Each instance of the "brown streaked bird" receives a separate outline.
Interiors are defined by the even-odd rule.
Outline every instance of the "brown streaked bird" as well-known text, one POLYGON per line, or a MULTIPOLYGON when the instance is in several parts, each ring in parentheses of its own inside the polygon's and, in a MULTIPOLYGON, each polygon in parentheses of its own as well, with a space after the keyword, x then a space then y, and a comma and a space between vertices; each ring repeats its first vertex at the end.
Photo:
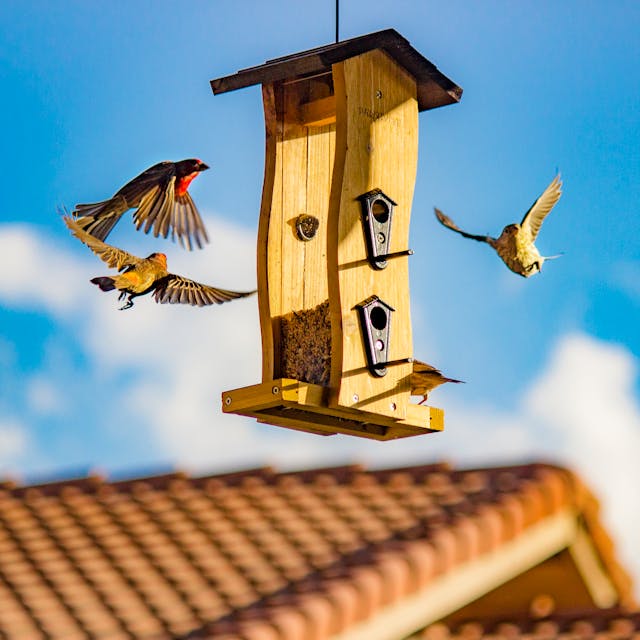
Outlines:
POLYGON ((153 292, 156 302, 173 304, 177 303, 204 306, 226 302, 251 295, 256 291, 236 292, 201 284, 192 280, 168 272, 166 255, 162 253, 153 253, 145 258, 139 258, 127 252, 107 244, 84 231, 72 217, 65 215, 63 220, 74 236, 85 244, 111 268, 115 268, 121 273, 117 275, 91 278, 91 282, 104 291, 119 290, 119 301, 127 297, 127 302, 120 310, 128 309, 133 306, 133 298, 153 292))
POLYGON ((200 248, 208 239, 205 227, 193 200, 188 192, 188 187, 199 173, 208 169, 208 165, 195 157, 177 162, 164 161, 150 167, 125 185, 110 199, 96 203, 76 205, 73 214, 81 228, 100 240, 105 240, 115 225, 125 212, 132 208, 136 209, 133 218, 137 230, 142 228, 145 234, 152 230, 155 237, 161 236, 167 238, 170 232, 172 240, 177 237, 182 246, 191 250, 194 242, 200 248))
POLYGON ((423 404, 428 398, 430 391, 439 386, 447 382, 456 383, 463 383, 463 381, 446 377, 436 368, 428 364, 415 359, 413 362, 413 371, 410 378, 411 395, 419 396, 423 396, 423 400, 418 403, 423 404))
POLYGON ((558 174, 524 216, 520 224, 515 223, 506 225, 498 239, 488 236, 474 235, 463 231, 447 216, 440 209, 434 208, 437 219, 446 227, 460 234, 464 237, 487 243, 494 248, 509 269, 524 277, 529 277, 540 271, 545 260, 556 258, 560 255, 548 256, 542 256, 534 244, 544 219, 560 199, 562 183, 558 174))

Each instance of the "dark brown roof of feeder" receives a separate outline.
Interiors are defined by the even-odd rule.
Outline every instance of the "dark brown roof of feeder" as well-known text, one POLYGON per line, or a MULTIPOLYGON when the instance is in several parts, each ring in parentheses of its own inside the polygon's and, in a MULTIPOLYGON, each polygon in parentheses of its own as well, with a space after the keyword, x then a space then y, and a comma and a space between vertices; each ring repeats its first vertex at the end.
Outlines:
POLYGON ((438 70, 436 66, 414 49, 406 39, 393 29, 389 29, 268 61, 262 65, 242 70, 232 75, 212 80, 211 85, 214 95, 262 83, 268 83, 314 75, 329 71, 333 64, 375 49, 381 49, 407 70, 417 80, 418 107, 422 111, 459 102, 463 90, 438 70))

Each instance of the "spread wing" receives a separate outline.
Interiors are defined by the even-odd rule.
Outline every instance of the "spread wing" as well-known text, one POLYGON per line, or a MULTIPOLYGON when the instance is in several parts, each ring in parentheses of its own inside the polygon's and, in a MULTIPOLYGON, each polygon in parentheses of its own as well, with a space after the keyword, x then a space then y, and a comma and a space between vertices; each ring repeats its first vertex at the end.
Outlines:
POLYGON ((558 201, 562 193, 562 183, 558 174, 537 200, 533 204, 523 218, 520 226, 524 229, 528 229, 532 242, 536 239, 542 224, 546 217, 558 201))
POLYGON ((147 194, 157 188, 163 189, 168 182, 173 178, 175 181, 175 163, 168 161, 163 161, 150 167, 134 178, 125 185, 115 194, 114 198, 121 197, 125 199, 129 208, 136 206, 147 194))
POLYGON ((155 237, 161 236, 167 238, 170 232, 172 240, 177 237, 182 246, 191 250, 194 243, 200 248, 209 240, 204 224, 192 198, 188 192, 180 196, 175 195, 176 175, 171 175, 167 181, 149 189, 141 199, 140 204, 134 215, 134 222, 138 230, 143 226, 143 231, 147 233, 152 230, 155 237))
POLYGON ((164 184, 157 184, 148 189, 141 199, 138 207, 134 213, 134 223, 138 231, 144 225, 143 232, 147 233, 152 230, 155 237, 161 236, 165 238, 168 236, 170 229, 171 217, 174 201, 174 196, 175 176, 171 176, 164 184))
POLYGON ((458 233, 464 237, 478 241, 485 242, 492 246, 495 246, 495 239, 489 236, 475 235, 467 233, 462 230, 446 215, 439 209, 434 207, 435 214, 439 222, 444 226, 458 233))
POLYGON ((192 236, 198 248, 202 248, 203 244, 208 242, 209 240, 205 227, 198 210, 190 194, 187 192, 182 195, 176 197, 173 210, 173 221, 172 225, 179 240, 183 247, 192 250, 192 236))
POLYGON ((158 196, 162 198, 165 186, 171 178, 175 176, 175 163, 168 161, 164 161, 150 167, 123 186, 113 197, 105 201, 87 204, 76 204, 73 214, 83 229, 100 240, 104 240, 122 216, 128 209, 139 206, 142 202, 153 203, 158 196))
POLYGON ((188 304, 198 306, 204 306, 222 303, 252 295, 256 291, 239 292, 222 289, 202 284, 175 274, 169 274, 157 282, 154 293, 156 302, 164 304, 188 304))
POLYGON ((64 215, 63 220, 74 236, 86 245, 111 268, 115 268, 120 271, 139 263, 141 259, 127 252, 107 244, 88 233, 70 216, 64 215))

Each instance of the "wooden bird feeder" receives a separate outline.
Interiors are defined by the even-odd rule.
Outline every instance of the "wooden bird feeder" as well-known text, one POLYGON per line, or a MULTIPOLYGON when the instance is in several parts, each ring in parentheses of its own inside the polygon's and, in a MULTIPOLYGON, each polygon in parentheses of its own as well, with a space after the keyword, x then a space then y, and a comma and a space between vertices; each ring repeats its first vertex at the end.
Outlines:
POLYGON ((408 235, 418 153, 418 112, 458 102, 463 91, 392 29, 280 58, 211 82, 214 95, 261 83, 266 127, 266 161, 257 245, 258 300, 262 335, 262 384, 223 392, 223 411, 256 417, 260 422, 321 434, 341 433, 385 440, 443 430, 443 410, 410 402, 413 349, 409 298, 408 235))

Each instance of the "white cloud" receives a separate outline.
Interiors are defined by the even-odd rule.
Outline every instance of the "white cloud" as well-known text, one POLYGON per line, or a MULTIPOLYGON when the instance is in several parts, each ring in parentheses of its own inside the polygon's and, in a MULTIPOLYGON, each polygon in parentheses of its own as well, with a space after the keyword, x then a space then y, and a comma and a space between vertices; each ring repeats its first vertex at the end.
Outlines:
POLYGON ((0 226, 0 299, 9 306, 44 308, 47 312, 57 315, 67 312, 77 305, 82 293, 80 283, 87 284, 78 267, 79 261, 52 246, 52 242, 39 234, 33 232, 33 227, 20 224, 0 226))
POLYGON ((25 390, 26 394, 27 402, 31 410, 40 415, 49 415, 60 412, 65 403, 53 379, 42 374, 38 374, 27 381, 25 390))
POLYGON ((8 419, 0 420, 0 471, 5 472, 13 472, 18 471, 17 464, 19 457, 25 453, 27 447, 28 439, 27 432, 23 425, 16 419, 8 419))
POLYGON ((636 576, 640 576, 639 546, 637 533, 640 529, 640 511, 637 507, 637 489, 640 485, 640 406, 633 387, 637 374, 637 362, 624 347, 601 342, 585 335, 569 335, 561 340, 554 351, 547 369, 531 386, 524 399, 523 407, 535 426, 541 422, 560 443, 555 453, 567 464, 578 471, 602 503, 603 516, 615 538, 620 541, 620 550, 625 558, 627 566, 634 569, 636 576))

